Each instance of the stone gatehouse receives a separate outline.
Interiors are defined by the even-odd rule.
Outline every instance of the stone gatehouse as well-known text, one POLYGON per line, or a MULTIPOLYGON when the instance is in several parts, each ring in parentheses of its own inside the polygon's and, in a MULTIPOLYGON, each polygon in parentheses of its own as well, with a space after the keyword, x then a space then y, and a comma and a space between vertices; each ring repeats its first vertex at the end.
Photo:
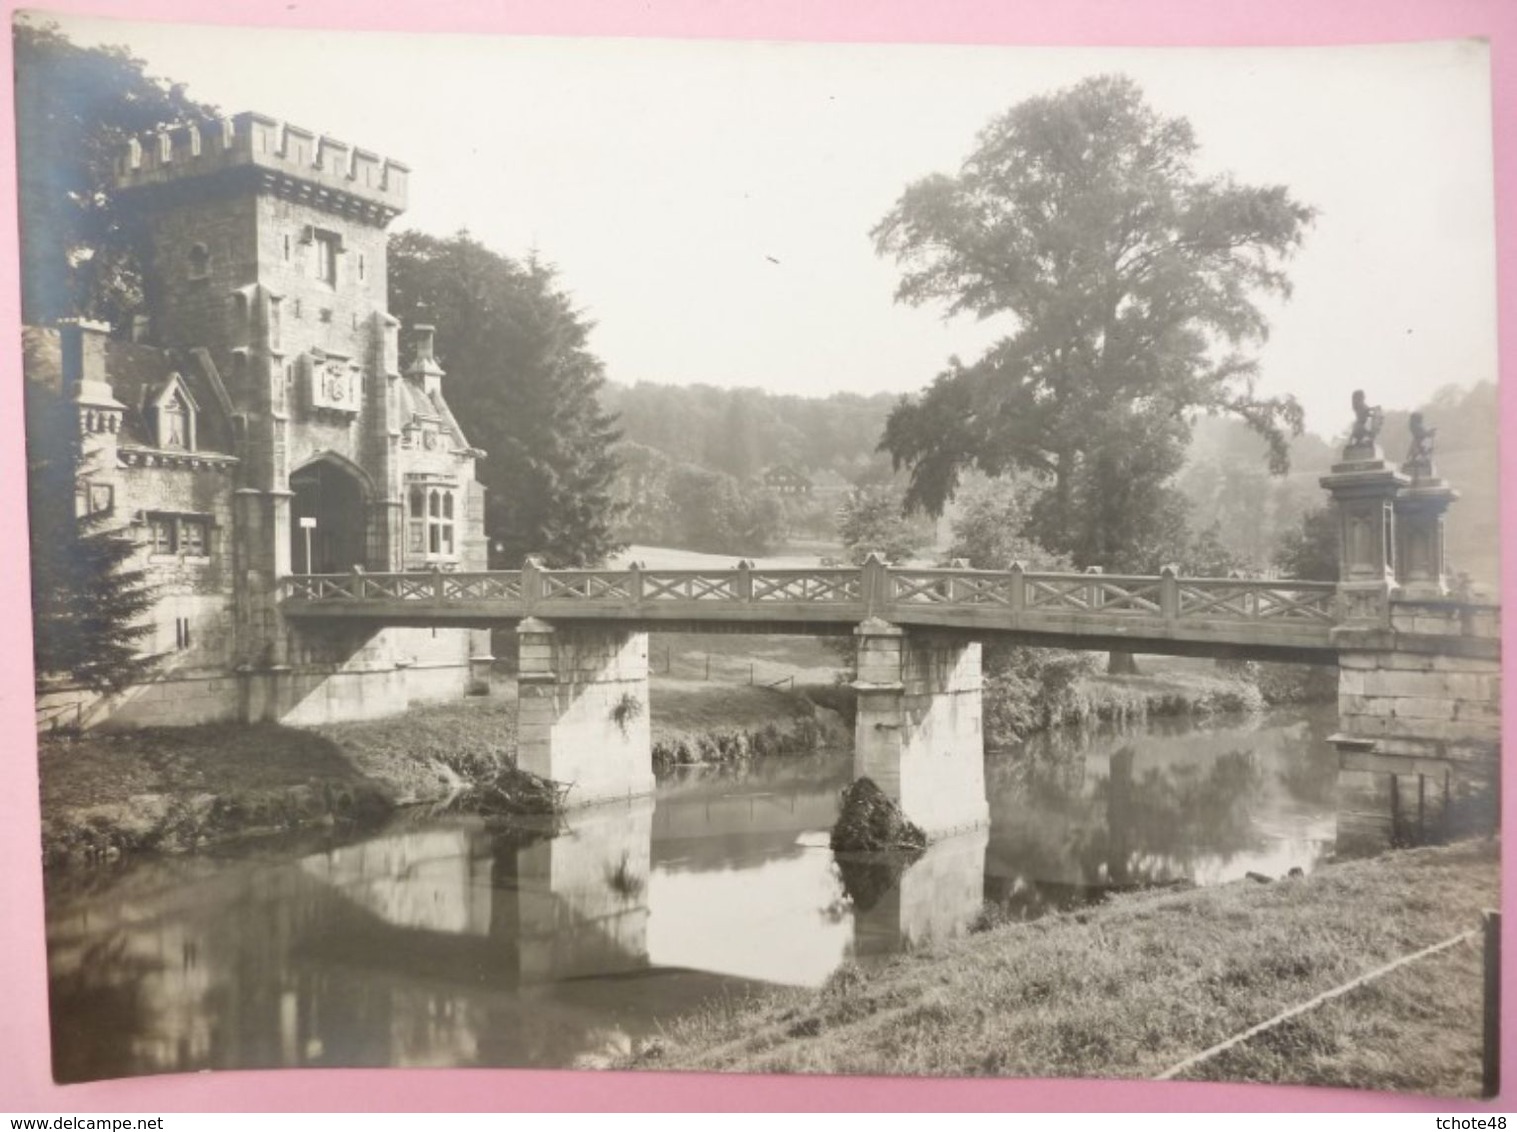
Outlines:
POLYGON ((418 701, 458 697, 488 675, 488 634, 462 628, 312 629, 285 623, 278 604, 278 580, 291 573, 486 568, 483 489, 474 476, 478 458, 448 406, 429 326, 403 327, 387 310, 386 227, 407 205, 409 170, 397 161, 251 112, 212 124, 180 128, 130 142, 115 160, 114 191, 141 248, 146 306, 126 336, 82 319, 24 330, 25 377, 60 393, 78 414, 78 508, 103 513, 131 534, 157 593, 144 649, 158 658, 152 679, 107 701, 62 684, 39 687, 39 714, 92 726, 264 719, 304 723, 389 714, 418 701))

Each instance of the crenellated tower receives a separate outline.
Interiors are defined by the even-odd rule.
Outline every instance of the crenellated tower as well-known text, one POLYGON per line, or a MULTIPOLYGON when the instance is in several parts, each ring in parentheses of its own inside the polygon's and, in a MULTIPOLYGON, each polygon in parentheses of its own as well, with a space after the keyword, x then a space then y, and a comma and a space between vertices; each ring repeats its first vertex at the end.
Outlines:
MULTIPOLYGON (((290 672, 312 664, 340 665, 360 651, 369 672, 394 659, 402 669, 445 647, 408 641, 404 631, 386 631, 377 642, 323 641, 295 632, 279 614, 279 579, 290 574, 466 567, 483 560, 482 489, 473 476, 476 457, 442 398, 441 375, 424 334, 424 376, 402 374, 398 322, 387 311, 387 225, 406 208, 409 169, 397 161, 255 112, 171 129, 126 142, 115 160, 114 191, 142 252, 146 312, 132 334, 137 343, 170 354, 192 352, 224 399, 237 462, 229 550, 234 596, 235 656, 242 670, 290 672)), ((287 705, 244 711, 287 719, 287 705)))

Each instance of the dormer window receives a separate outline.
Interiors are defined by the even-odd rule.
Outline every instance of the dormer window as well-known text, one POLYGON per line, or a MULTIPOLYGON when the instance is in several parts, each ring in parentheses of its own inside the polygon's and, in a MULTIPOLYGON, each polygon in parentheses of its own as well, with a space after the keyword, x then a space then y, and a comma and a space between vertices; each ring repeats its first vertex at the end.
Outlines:
POLYGON ((162 391, 145 406, 156 446, 162 449, 195 451, 198 407, 178 373, 172 375, 162 391))
POLYGON ((161 416, 161 431, 160 446, 166 448, 188 448, 188 413, 182 400, 176 395, 170 397, 160 410, 161 416))

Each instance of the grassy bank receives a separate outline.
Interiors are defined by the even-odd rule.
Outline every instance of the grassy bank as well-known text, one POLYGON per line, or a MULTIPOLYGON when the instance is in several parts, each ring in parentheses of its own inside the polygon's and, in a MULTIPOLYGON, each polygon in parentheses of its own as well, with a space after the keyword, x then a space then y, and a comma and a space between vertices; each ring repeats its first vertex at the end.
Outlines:
POLYGON ((1252 663, 1225 666, 1209 660, 1151 656, 1142 657, 1137 674, 1109 675, 1101 670, 1106 655, 1056 650, 1014 649, 987 656, 984 690, 984 716, 987 745, 994 749, 1006 748, 1035 733, 1063 727, 1082 727, 1103 724, 1130 726, 1151 718, 1187 716, 1201 719, 1219 714, 1258 711, 1273 705, 1331 700, 1336 696, 1336 669, 1252 663))
POLYGON ((804 689, 794 692, 756 686, 722 685, 663 677, 654 679, 650 691, 653 758, 655 767, 662 769, 677 765, 739 761, 753 757, 805 753, 852 743, 851 731, 838 714, 813 702, 804 689))
MULTIPOLYGON (((239 836, 335 823, 375 821, 400 806, 444 801, 466 808, 533 803, 544 793, 516 772, 517 706, 513 688, 503 687, 490 696, 420 707, 394 717, 301 729, 269 724, 228 724, 38 736, 44 855, 51 864, 111 858, 123 852, 187 850, 239 836)), ((769 688, 698 683, 663 676, 653 679, 651 719, 655 748, 724 758, 815 749, 821 742, 847 737, 835 718, 799 694, 769 688)))
MULTIPOLYGON (((863 1074, 1151 1077, 1205 1048, 1396 958, 1475 926, 1498 897, 1498 845, 1469 842, 1326 867, 1309 877, 1264 885, 1248 882, 1181 893, 1120 897, 1096 908, 995 928, 869 968, 846 967, 818 991, 781 990, 742 1002, 727 1002, 668 1025, 667 1038, 644 1049, 634 1064, 668 1069, 863 1074)), ((1443 953, 1354 991, 1197 1067, 1184 1078, 1285 1082, 1473 1096, 1480 1090, 1480 952, 1478 943, 1443 953)))
POLYGON ((124 852, 186 850, 233 837, 341 822, 361 823, 380 819, 399 805, 443 799, 468 785, 467 768, 510 766, 515 762, 515 699, 480 698, 416 709, 399 717, 302 729, 270 724, 227 724, 38 736, 44 858, 51 863, 108 858, 124 852))

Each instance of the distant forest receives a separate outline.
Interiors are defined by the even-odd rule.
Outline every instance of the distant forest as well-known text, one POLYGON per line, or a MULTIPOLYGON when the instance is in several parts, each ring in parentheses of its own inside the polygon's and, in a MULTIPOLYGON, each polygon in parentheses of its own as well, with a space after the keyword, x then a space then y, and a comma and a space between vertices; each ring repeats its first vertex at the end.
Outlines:
POLYGON ((889 455, 877 452, 885 419, 899 395, 884 393, 867 396, 843 393, 822 397, 779 395, 756 389, 722 389, 707 385, 676 386, 641 382, 631 387, 609 383, 601 395, 604 409, 618 414, 625 440, 745 481, 776 465, 788 465, 812 474, 828 469, 850 483, 882 482, 892 478, 889 455))
MULTIPOLYGON (((792 540, 834 540, 837 491, 893 483, 889 457, 876 449, 896 394, 807 397, 704 385, 680 386, 641 382, 632 386, 610 383, 601 391, 604 408, 620 416, 622 472, 618 492, 628 505, 621 534, 628 541, 747 553, 767 553, 792 540), (762 488, 762 472, 777 465, 786 465, 834 489, 810 506, 779 499, 762 488)), ((1269 568, 1283 539, 1327 500, 1317 481, 1337 458, 1344 436, 1308 432, 1291 442, 1291 473, 1279 478, 1268 473, 1263 442, 1238 421, 1204 417, 1195 422, 1187 464, 1174 483, 1191 505, 1190 524, 1195 531, 1211 531, 1232 557, 1258 571, 1269 568)), ((1449 567, 1488 588, 1498 584, 1497 393, 1493 383, 1468 388, 1448 386, 1419 408, 1438 431, 1436 457, 1439 473, 1461 492, 1446 522, 1449 567)), ((1406 453, 1409 411, 1387 410, 1381 440, 1388 459, 1399 463, 1406 453)))

